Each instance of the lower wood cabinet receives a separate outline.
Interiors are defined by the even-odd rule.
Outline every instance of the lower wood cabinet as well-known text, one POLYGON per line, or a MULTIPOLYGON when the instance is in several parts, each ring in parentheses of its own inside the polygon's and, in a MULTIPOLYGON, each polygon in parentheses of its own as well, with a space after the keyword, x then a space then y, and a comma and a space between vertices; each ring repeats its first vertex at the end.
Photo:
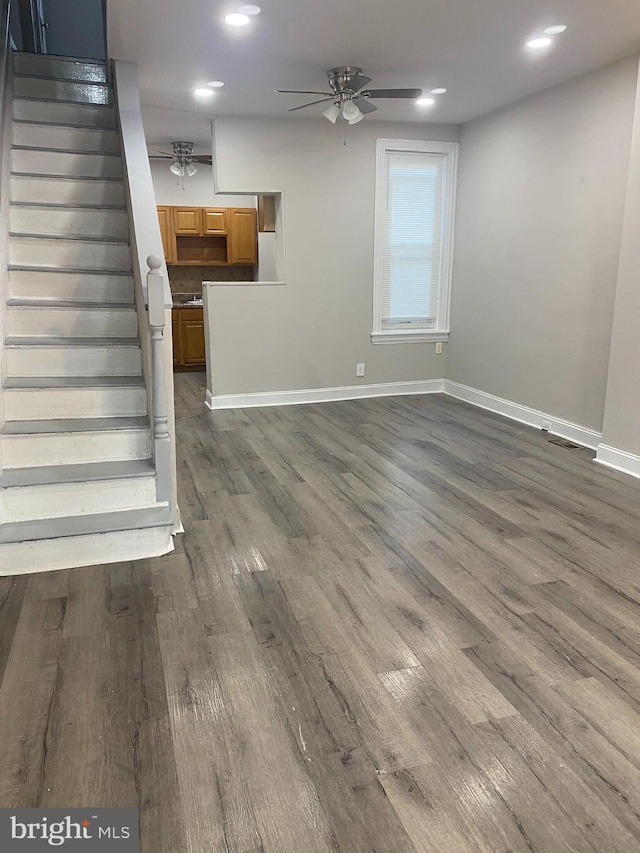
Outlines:
POLYGON ((181 307, 173 308, 172 316, 173 338, 173 358, 174 368, 191 367, 205 367, 206 361, 203 307, 181 307))

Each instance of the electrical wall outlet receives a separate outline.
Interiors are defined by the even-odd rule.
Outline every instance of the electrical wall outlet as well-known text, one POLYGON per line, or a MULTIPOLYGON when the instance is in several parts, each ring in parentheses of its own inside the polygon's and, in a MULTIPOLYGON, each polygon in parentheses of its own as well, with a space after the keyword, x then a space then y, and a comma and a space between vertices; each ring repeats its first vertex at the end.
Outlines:
POLYGON ((435 353, 438 354, 442 354, 443 350, 443 343, 441 342, 437 342, 435 346, 435 353))
POLYGON ((356 376, 359 377, 364 377, 365 373, 365 364, 363 363, 357 363, 356 368, 356 376))

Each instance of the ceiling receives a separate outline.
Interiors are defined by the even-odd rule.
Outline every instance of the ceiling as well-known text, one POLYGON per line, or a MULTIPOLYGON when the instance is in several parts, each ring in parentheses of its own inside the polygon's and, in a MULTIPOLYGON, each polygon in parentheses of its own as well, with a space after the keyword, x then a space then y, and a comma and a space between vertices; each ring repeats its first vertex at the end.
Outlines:
MULTIPOLYGON (((286 116, 287 109, 314 98, 273 93, 274 88, 325 89, 326 70, 334 65, 360 65, 376 87, 448 87, 434 107, 420 110, 413 101, 378 101, 380 120, 462 123, 525 96, 640 51, 640 8, 637 0, 385 0, 257 0, 263 11, 247 28, 230 28, 223 17, 246 0, 217 0, 108 0, 109 50, 112 57, 138 62, 142 104, 208 114, 286 116), (570 28, 547 50, 535 55, 523 47, 525 41, 540 34, 545 26, 564 22, 570 28), (210 80, 223 80, 226 85, 204 104, 194 97, 191 89, 210 80)), ((291 116, 319 116, 324 106, 316 106, 291 116)))

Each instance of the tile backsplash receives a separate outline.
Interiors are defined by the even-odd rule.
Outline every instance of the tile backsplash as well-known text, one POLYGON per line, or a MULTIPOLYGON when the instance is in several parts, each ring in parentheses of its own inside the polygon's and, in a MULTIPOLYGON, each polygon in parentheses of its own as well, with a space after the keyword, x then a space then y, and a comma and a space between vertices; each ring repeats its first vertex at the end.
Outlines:
POLYGON ((202 281, 254 281, 254 266, 231 266, 227 267, 215 266, 188 266, 170 265, 168 269, 170 284, 172 293, 190 293, 202 295, 202 281))

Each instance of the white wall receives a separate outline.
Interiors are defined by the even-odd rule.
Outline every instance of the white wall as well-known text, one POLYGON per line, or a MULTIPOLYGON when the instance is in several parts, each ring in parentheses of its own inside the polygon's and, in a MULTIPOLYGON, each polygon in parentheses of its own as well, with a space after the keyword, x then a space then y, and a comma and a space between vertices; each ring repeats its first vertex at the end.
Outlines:
POLYGON ((212 332, 209 352, 210 376, 215 394, 306 389, 439 378, 445 374, 445 355, 435 355, 435 344, 371 344, 375 159, 376 139, 385 137, 457 141, 458 128, 451 126, 375 122, 369 118, 347 131, 347 145, 343 145, 342 128, 323 120, 224 117, 216 119, 214 156, 218 175, 218 189, 225 192, 283 192, 284 222, 285 286, 243 285, 210 288, 209 317, 212 332), (366 363, 366 375, 362 380, 355 377, 356 362, 366 363))
POLYGON ((247 195, 224 195, 216 194, 214 190, 212 168, 209 166, 196 164, 198 171, 193 177, 178 178, 169 171, 170 161, 151 160, 151 169, 157 205, 190 205, 202 207, 256 207, 256 201, 255 196, 247 195))
POLYGON ((602 429, 609 354, 638 65, 637 58, 625 60, 552 89, 465 125, 462 130, 453 286, 452 323, 447 378, 597 430, 602 429))
POLYGON ((630 165, 627 187, 626 204, 618 276, 604 422, 603 447, 598 450, 599 462, 604 460, 627 469, 631 468, 636 475, 640 476, 640 243, 639 235, 640 219, 640 80, 639 76, 630 165), (632 454, 636 459, 625 459, 623 454, 632 454), (621 456, 612 450, 624 451, 621 456))

